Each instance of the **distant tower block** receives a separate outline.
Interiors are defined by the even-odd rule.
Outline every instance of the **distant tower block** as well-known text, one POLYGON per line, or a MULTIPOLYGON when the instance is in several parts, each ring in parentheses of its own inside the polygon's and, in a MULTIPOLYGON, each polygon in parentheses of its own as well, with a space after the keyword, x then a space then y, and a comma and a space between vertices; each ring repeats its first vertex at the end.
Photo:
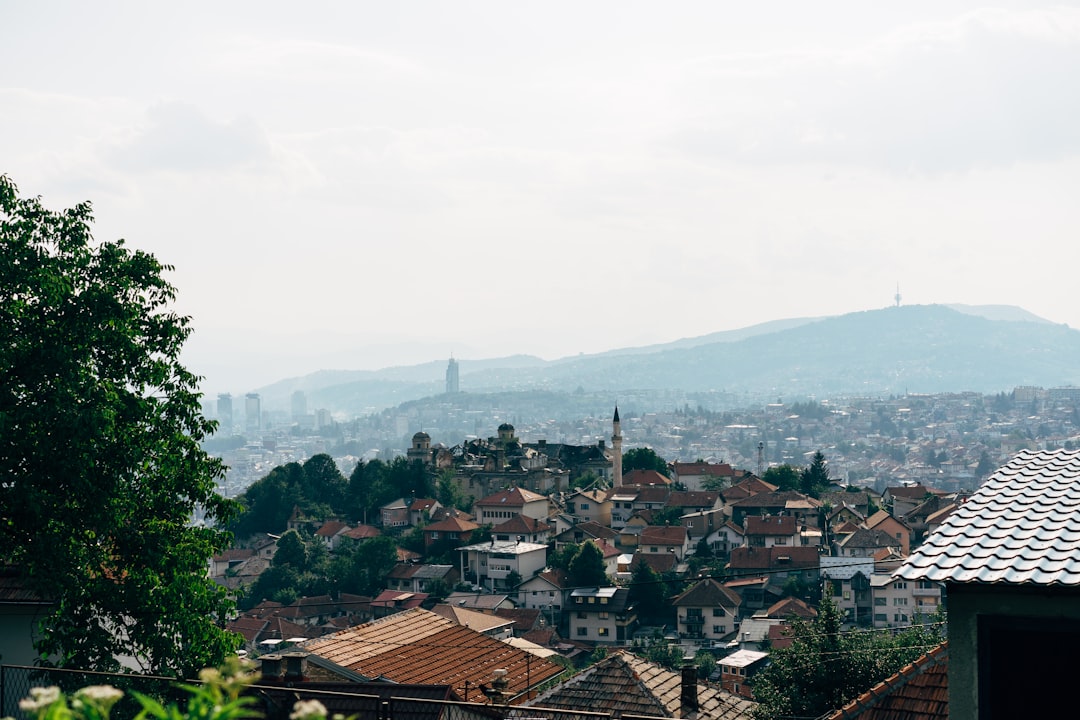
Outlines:
POLYGON ((257 393, 248 393, 245 398, 245 425, 248 432, 259 431, 261 428, 261 396, 257 393))
POLYGON ((622 445, 623 439, 621 433, 621 425, 617 405, 614 410, 613 423, 613 433, 611 438, 613 449, 613 487, 620 487, 622 484, 622 478, 623 474, 622 467, 622 445))
POLYGON ((901 295, 900 290, 898 282, 896 288, 896 293, 894 297, 896 305, 896 307, 899 307, 901 303, 901 295))
POLYGON ((298 421, 304 417, 307 413, 307 401, 306 394, 301 390, 297 390, 292 393, 291 398, 291 417, 293 421, 298 421))
POLYGON ((217 401, 217 417, 219 424, 219 430, 231 434, 233 431, 233 407, 231 394, 226 393, 218 394, 217 401))
POLYGON ((446 393, 459 393, 459 366, 457 361, 451 356, 446 372, 446 393))

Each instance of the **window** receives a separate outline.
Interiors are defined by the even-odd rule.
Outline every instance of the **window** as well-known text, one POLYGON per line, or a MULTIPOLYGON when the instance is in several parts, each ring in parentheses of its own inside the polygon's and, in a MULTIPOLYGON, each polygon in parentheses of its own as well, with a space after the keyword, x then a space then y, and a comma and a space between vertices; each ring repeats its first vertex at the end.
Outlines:
POLYGON ((577 614, 578 619, 584 619, 587 617, 587 613, 583 611, 579 611, 577 614))
POLYGON ((599 619, 603 620, 607 620, 609 616, 609 613, 605 611, 601 611, 599 614, 599 619))
POLYGON ((788 543, 788 538, 784 537, 779 537, 775 539, 775 545, 787 545, 788 543))
POLYGON ((687 608, 687 618, 700 618, 702 615, 702 608, 687 608))
POLYGON ((587 503, 581 503, 579 508, 583 511, 588 510, 590 509, 590 505, 587 503))
POLYGON ((883 597, 874 597, 874 606, 887 606, 887 598, 883 597))
POLYGON ((712 617, 722 617, 726 614, 724 608, 712 608, 712 617))
POLYGON ((650 552, 652 553, 656 553, 659 551, 658 550, 657 546, 651 546, 650 548, 650 552))
POLYGON ((893 582, 893 590, 903 590, 907 589, 907 583, 903 581, 899 582, 893 582))
POLYGON ((711 631, 715 634, 726 634, 726 626, 722 625, 714 625, 711 631))
POLYGON ((888 615, 883 613, 874 614, 874 622, 883 622, 883 623, 888 621, 888 615))
POLYGON ((893 600, 893 606, 904 606, 908 605, 908 598, 904 597, 894 597, 893 600))
POLYGON ((602 628, 598 628, 597 632, 599 636, 603 637, 608 636, 609 632, 608 628, 606 627, 600 627, 602 628))
POLYGON ((591 597, 588 597, 588 604, 595 604, 597 598, 593 596, 589 596, 591 597))
POLYGON ((439 532, 437 531, 431 531, 431 540, 435 540, 439 539, 439 532))
POLYGON ((586 627, 578 627, 577 630, 577 635, 580 636, 587 636, 588 631, 586 627))
POLYGON ((608 599, 607 597, 603 597, 600 599, 601 603, 606 605, 608 603, 608 599))

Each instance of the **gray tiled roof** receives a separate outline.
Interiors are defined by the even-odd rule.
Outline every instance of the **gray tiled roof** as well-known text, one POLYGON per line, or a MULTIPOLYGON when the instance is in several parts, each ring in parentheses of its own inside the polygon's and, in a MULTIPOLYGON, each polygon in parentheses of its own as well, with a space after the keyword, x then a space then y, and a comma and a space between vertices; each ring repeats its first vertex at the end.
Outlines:
POLYGON ((895 574, 900 579, 963 583, 1080 586, 1080 451, 1022 451, 997 471, 931 535, 895 574))

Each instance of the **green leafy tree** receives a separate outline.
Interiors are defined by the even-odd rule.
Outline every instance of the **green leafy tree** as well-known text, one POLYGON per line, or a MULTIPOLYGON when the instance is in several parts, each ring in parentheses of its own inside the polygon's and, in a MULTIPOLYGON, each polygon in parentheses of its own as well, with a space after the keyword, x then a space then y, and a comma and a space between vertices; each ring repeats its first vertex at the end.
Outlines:
POLYGON ((569 564, 569 574, 571 585, 578 587, 603 587, 608 585, 610 581, 607 576, 602 551, 593 541, 587 540, 581 544, 579 549, 569 564))
POLYGON ((634 567, 629 585, 629 598, 637 607, 640 614, 645 618, 651 621, 657 620, 667 613, 670 608, 668 602, 666 585, 661 575, 645 562, 639 560, 634 567))
POLYGON ((810 465, 804 469, 800 477, 800 491, 805 494, 816 497, 827 490, 831 482, 826 460, 821 450, 815 452, 810 465))
POLYGON ((801 487, 801 474, 799 469, 789 464, 784 464, 766 469, 761 479, 766 482, 776 486, 782 491, 798 491, 801 487))
POLYGON ((289 518, 295 508, 300 507, 303 502, 304 468, 298 463, 290 463, 274 468, 265 476, 251 485, 238 499, 244 509, 233 525, 236 536, 245 537, 259 533, 281 534, 286 528, 289 518))
POLYGON ((648 470, 655 470, 666 477, 669 476, 669 472, 667 462, 654 451, 650 448, 635 448, 628 451, 623 454, 623 463, 622 467, 624 474, 631 471, 639 469, 648 470))
POLYGON ((460 484, 454 480, 456 475, 453 469, 445 468, 437 475, 435 496, 439 503, 446 508, 455 508, 467 513, 471 508, 470 498, 464 492, 460 484))
POLYGON ((329 512, 322 513, 323 517, 342 514, 345 509, 345 500, 347 489, 347 481, 330 454, 320 453, 313 456, 304 462, 304 495, 308 506, 321 505, 329 508, 329 512))
POLYGON ((570 573, 570 565, 580 549, 580 544, 574 543, 565 543, 556 549, 550 549, 547 555, 548 559, 548 567, 570 573))
POLYGON ((271 563, 276 566, 289 566, 298 572, 303 572, 307 567, 307 550, 304 542, 295 530, 289 530, 278 541, 277 549, 271 563))
POLYGON ((233 609, 225 590, 209 580, 206 569, 209 558, 229 546, 229 535, 213 526, 230 519, 236 508, 214 491, 225 470, 199 446, 215 427, 201 415, 197 378, 180 363, 181 348, 191 332, 189 319, 170 311, 177 290, 162 277, 170 268, 146 252, 129 249, 123 241, 98 242, 91 235, 92 212, 87 202, 60 212, 45 209, 39 199, 23 199, 7 176, 0 176, 0 427, 0 533, 9 567, 16 568, 34 591, 53 603, 40 615, 37 649, 49 664, 98 670, 118 670, 117 656, 132 657, 145 672, 190 677, 203 666, 219 664, 240 640, 220 627, 233 609), (198 510, 208 524, 191 522, 198 510))
POLYGON ((917 619, 915 626, 899 633, 861 630, 841 632, 841 613, 830 595, 827 591, 818 607, 818 616, 810 623, 794 619, 791 632, 793 641, 790 647, 772 649, 770 665, 754 677, 753 692, 758 704, 754 717, 764 720, 792 717, 818 717, 838 708, 942 642, 941 625, 945 618, 917 619))

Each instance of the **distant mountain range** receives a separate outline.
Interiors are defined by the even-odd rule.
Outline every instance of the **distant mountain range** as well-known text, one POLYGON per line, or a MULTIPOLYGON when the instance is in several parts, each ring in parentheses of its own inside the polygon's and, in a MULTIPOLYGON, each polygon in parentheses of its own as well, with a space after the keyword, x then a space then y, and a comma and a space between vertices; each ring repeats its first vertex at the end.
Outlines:
MULTIPOLYGON (((994 393, 1025 385, 1048 387, 1080 384, 1080 331, 1049 322, 1014 306, 927 305, 893 307, 832 317, 783 320, 646 347, 627 348, 548 361, 527 355, 483 360, 459 360, 461 390, 472 394, 536 390, 558 393, 654 391, 717 392, 745 398, 877 395, 971 391, 994 393)), ((358 415, 444 392, 446 359, 417 365, 372 371, 322 371, 260 388, 265 407, 285 404, 293 390, 305 390, 310 405, 358 415)))

